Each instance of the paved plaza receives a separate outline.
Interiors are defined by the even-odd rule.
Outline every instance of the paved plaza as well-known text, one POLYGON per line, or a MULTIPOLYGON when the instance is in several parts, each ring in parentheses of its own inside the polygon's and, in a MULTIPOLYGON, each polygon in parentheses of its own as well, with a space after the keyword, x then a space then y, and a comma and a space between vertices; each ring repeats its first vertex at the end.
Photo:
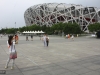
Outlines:
POLYGON ((19 42, 20 43, 16 44, 16 49, 18 53, 18 57, 15 61, 15 65, 14 70, 11 70, 11 61, 9 64, 8 69, 6 69, 4 68, 7 60, 8 58, 8 54, 9 52, 7 47, 6 42, 8 38, 7 36, 2 37, 4 38, 0 38, 0 70, 6 70, 6 74, 0 74, 1 75, 100 75, 100 39, 95 38, 87 36, 79 37, 75 38, 74 41, 70 39, 65 39, 64 37, 54 36, 50 36, 49 35, 50 39, 49 47, 44 47, 43 43, 38 36, 34 36, 33 40, 32 42, 30 37, 29 36, 29 41, 26 41, 26 37, 24 36, 19 36, 19 42))

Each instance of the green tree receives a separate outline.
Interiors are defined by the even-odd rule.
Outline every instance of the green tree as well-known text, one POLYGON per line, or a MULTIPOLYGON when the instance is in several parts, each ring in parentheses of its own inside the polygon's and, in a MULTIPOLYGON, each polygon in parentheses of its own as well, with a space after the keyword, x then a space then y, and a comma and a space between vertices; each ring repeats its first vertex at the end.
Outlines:
POLYGON ((92 32, 100 30, 100 23, 96 23, 94 24, 90 24, 88 27, 89 31, 92 32))
POLYGON ((68 22, 70 23, 64 23, 64 29, 63 29, 66 34, 77 34, 81 33, 81 31, 80 26, 76 23, 72 23, 68 22))

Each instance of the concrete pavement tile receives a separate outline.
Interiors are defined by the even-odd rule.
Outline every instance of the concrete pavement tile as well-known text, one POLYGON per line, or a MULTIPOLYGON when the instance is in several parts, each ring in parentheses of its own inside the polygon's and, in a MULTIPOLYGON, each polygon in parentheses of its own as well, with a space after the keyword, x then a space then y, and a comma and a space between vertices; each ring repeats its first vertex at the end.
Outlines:
POLYGON ((11 66, 10 68, 6 69, 6 74, 18 73, 20 73, 20 70, 19 69, 15 69, 11 70, 11 66))
POLYGON ((95 70, 100 69, 100 65, 94 65, 96 64, 93 65, 85 68, 87 68, 93 70, 95 70))
POLYGON ((100 69, 96 69, 98 70, 94 70, 100 73, 100 69))
POLYGON ((42 72, 44 73, 34 74, 31 75, 53 75, 47 72, 42 72))
POLYGON ((88 63, 88 61, 82 60, 78 62, 76 62, 76 64, 81 65, 85 63, 88 63))
POLYGON ((38 70, 33 70, 25 71, 21 72, 25 75, 33 75, 42 73, 47 72, 45 70, 41 69, 36 69, 38 70))
POLYGON ((36 64, 40 66, 41 65, 51 64, 51 62, 45 61, 41 62, 35 62, 36 64))
POLYGON ((93 62, 94 64, 99 65, 100 65, 100 60, 97 60, 93 62))
POLYGON ((42 69, 38 66, 29 66, 31 67, 20 68, 21 71, 26 71, 35 70, 42 69))
POLYGON ((63 69, 59 69, 52 71, 48 71, 50 74, 55 75, 62 75, 63 73, 70 72, 69 70, 63 69))
POLYGON ((16 63, 16 64, 19 68, 23 68, 28 67, 37 66, 35 64, 31 63, 22 63, 24 64, 20 63, 16 63))
POLYGON ((83 74, 80 75, 100 75, 100 73, 95 71, 93 71, 83 74))
POLYGON ((23 73, 19 72, 21 73, 17 73, 7 74, 10 75, 23 75, 23 73))
MULTIPOLYGON (((90 59, 86 60, 85 61, 93 63, 99 60, 92 58, 94 59, 90 59)), ((94 55, 94 57, 95 57, 95 56, 94 55)))
POLYGON ((63 61, 65 62, 61 62, 59 63, 58 61, 57 65, 64 67, 69 67, 76 66, 78 64, 69 62, 63 61))
POLYGON ((0 65, 0 70, 5 70, 5 65, 0 65))
POLYGON ((88 63, 81 64, 81 66, 86 67, 88 67, 94 65, 94 64, 90 62, 88 63))
POLYGON ((47 71, 52 71, 56 70, 63 69, 62 67, 58 66, 54 66, 52 67, 48 67, 43 69, 47 71))
POLYGON ((60 74, 63 75, 80 75, 73 72, 67 72, 65 73, 60 74))
POLYGON ((84 67, 82 66, 77 66, 79 65, 75 66, 71 66, 73 67, 68 66, 62 67, 65 68, 71 71, 78 70, 84 67))
POLYGON ((51 64, 42 65, 39 67, 43 68, 54 67, 59 65, 53 63, 51 64))
POLYGON ((82 74, 92 71, 92 70, 86 68, 82 68, 80 69, 72 71, 74 72, 81 75, 82 74))

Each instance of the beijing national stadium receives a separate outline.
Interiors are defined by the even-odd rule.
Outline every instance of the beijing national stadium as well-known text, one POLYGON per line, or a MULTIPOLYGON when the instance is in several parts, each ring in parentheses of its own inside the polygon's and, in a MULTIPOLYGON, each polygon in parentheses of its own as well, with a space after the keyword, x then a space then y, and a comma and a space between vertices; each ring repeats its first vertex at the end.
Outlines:
POLYGON ((45 4, 40 4, 29 7, 25 12, 24 15, 26 26, 27 26, 35 24, 41 26, 45 25, 48 26, 52 26, 54 24, 61 22, 65 23, 65 22, 69 23, 67 22, 73 22, 71 23, 75 22, 79 24, 81 28, 81 30, 85 31, 88 30, 88 25, 98 22, 100 22, 100 9, 99 9, 96 7, 85 7, 81 5, 70 4, 60 3, 43 3, 45 4))

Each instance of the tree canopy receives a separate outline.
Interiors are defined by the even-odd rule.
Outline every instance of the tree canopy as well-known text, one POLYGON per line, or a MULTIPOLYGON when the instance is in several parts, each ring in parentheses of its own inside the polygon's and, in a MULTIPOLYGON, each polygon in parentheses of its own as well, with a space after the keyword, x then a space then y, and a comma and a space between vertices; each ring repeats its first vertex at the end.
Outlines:
POLYGON ((60 23, 55 24, 50 27, 45 26, 47 25, 42 26, 34 25, 29 26, 25 26, 17 28, 11 28, 1 29, 0 32, 1 33, 13 34, 17 32, 17 31, 21 32, 26 31, 38 31, 39 30, 40 31, 41 30, 47 33, 48 34, 54 34, 56 31, 56 33, 60 33, 64 32, 66 34, 77 34, 81 33, 81 31, 80 26, 76 23, 64 23, 60 22, 60 23))
POLYGON ((93 23, 95 24, 90 24, 88 27, 89 31, 92 32, 98 32, 96 31, 100 30, 100 23, 93 23))

